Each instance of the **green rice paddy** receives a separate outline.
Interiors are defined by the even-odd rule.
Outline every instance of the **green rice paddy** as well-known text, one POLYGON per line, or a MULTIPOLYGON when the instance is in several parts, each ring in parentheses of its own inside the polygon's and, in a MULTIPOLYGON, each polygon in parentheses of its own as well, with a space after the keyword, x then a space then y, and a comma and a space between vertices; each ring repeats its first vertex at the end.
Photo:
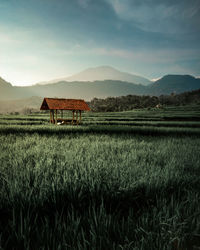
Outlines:
POLYGON ((197 250, 200 246, 200 111, 199 106, 188 106, 186 107, 170 107, 163 110, 137 110, 125 112, 107 113, 84 113, 82 124, 77 126, 64 125, 60 126, 49 124, 49 113, 34 114, 26 116, 18 115, 0 115, 0 249, 103 249, 165 250, 170 249, 197 250))

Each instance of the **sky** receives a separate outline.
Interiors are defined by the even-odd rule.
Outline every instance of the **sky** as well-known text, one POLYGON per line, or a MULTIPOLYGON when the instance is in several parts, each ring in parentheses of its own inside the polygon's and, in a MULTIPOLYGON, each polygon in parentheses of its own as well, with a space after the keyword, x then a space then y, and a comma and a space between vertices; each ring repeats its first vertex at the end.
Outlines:
POLYGON ((152 79, 158 78, 168 74, 189 74, 200 77, 200 0, 73 0, 0 0, 0 76, 14 85, 22 86, 72 75, 88 68, 106 65, 112 66, 119 70, 143 76, 152 79))

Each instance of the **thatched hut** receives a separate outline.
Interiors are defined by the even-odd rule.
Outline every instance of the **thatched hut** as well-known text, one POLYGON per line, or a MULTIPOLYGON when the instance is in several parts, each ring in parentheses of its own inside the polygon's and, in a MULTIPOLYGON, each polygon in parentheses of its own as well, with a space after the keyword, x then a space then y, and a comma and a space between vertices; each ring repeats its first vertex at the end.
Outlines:
POLYGON ((90 109, 88 105, 84 100, 78 99, 70 99, 50 98, 44 98, 40 110, 50 110, 50 123, 57 124, 79 124, 81 121, 81 113, 84 111, 90 111, 90 109), (72 111, 72 118, 64 119, 63 116, 63 111, 66 111, 64 110, 72 111), (60 113, 60 117, 58 117, 58 112, 60 113))

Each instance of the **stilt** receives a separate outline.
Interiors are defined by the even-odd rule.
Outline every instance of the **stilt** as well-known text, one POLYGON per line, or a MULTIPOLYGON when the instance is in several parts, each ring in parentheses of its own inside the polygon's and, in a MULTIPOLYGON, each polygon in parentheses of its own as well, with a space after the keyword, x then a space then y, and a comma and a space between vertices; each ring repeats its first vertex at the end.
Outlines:
POLYGON ((72 112, 73 113, 72 122, 72 126, 74 123, 74 109, 72 112))
POLYGON ((54 110, 52 110, 52 123, 54 124, 55 123, 54 118, 54 110))
POLYGON ((51 109, 50 111, 50 124, 51 122, 51 109))
POLYGON ((76 109, 76 124, 78 124, 78 111, 76 109))
POLYGON ((55 111, 55 124, 57 124, 57 108, 55 111))
POLYGON ((81 123, 81 119, 82 117, 81 116, 82 114, 80 109, 79 111, 80 116, 79 119, 80 124, 81 123))

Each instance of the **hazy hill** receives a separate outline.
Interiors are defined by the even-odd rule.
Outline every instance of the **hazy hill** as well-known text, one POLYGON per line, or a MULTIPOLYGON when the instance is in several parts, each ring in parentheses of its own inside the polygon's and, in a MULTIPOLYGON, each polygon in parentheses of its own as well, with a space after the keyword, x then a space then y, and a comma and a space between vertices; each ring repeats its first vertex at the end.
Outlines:
POLYGON ((70 82, 75 81, 89 81, 93 82, 94 81, 113 80, 117 80, 124 81, 137 84, 148 85, 152 82, 151 81, 143 77, 124 72, 122 72, 112 67, 108 66, 99 66, 101 67, 89 68, 79 73, 66 78, 56 79, 51 81, 40 83, 39 82, 40 85, 52 83, 55 83, 59 81, 66 81, 70 82))
POLYGON ((100 98, 113 97, 125 95, 164 95, 173 93, 180 93, 197 89, 200 89, 200 79, 194 78, 193 76, 185 75, 167 75, 155 82, 147 86, 116 80, 109 80, 89 82, 77 82, 79 81, 69 82, 63 81, 52 84, 42 85, 36 85, 23 87, 19 87, 13 86, 2 79, 1 78, 0 85, 0 101, 5 100, 13 100, 20 99, 29 98, 33 96, 42 97, 46 97, 79 98, 84 99, 88 101, 95 97, 100 98))
POLYGON ((15 99, 16 97, 15 89, 14 88, 11 84, 0 77, 0 100, 4 100, 15 99))
POLYGON ((40 94, 40 96, 62 97, 65 98, 80 98, 84 99, 89 100, 95 97, 99 97, 104 98, 108 96, 113 96, 126 95, 130 93, 145 94, 145 86, 126 82, 121 81, 105 80, 106 81, 83 82, 68 82, 62 81, 54 84, 44 85, 40 86, 40 85, 29 87, 26 88, 27 94, 34 93, 34 95, 40 94))
POLYGON ((126 95, 130 93, 145 94, 145 86, 126 82, 109 80, 104 81, 86 82, 64 82, 64 81, 52 84, 44 85, 37 85, 22 87, 14 87, 16 86, 11 87, 9 93, 4 91, 5 90, 0 91, 0 100, 6 100, 28 98, 34 96, 44 97, 46 96, 51 97, 74 98, 80 98, 84 99, 89 100, 96 97, 104 98, 108 96, 115 96, 126 95))
POLYGON ((200 89, 200 79, 189 75, 166 75, 149 86, 150 90, 150 93, 156 95, 166 94, 175 93, 181 93, 187 91, 191 91, 196 89, 200 89))
POLYGON ((3 88, 9 88, 13 86, 8 82, 4 80, 4 79, 0 77, 0 87, 3 88))
POLYGON ((40 108, 43 98, 39 97, 31 97, 29 98, 13 100, 0 100, 0 113, 20 112, 24 111, 27 109, 33 109, 38 111, 40 108))
MULTIPOLYGON (((141 95, 127 95, 115 97, 108 97, 103 99, 101 98, 94 98, 89 102, 90 108, 91 106, 92 111, 96 111, 100 112, 105 111, 112 111, 110 112, 118 111, 131 110, 137 108, 146 108, 155 107, 160 102, 163 106, 174 105, 200 105, 200 89, 175 95, 162 95, 158 97, 157 96, 141 95)), ((39 97, 32 97, 30 98, 23 99, 8 101, 0 101, 0 113, 4 113, 19 112, 24 114, 28 114, 33 111, 39 111, 43 98, 39 97)))

